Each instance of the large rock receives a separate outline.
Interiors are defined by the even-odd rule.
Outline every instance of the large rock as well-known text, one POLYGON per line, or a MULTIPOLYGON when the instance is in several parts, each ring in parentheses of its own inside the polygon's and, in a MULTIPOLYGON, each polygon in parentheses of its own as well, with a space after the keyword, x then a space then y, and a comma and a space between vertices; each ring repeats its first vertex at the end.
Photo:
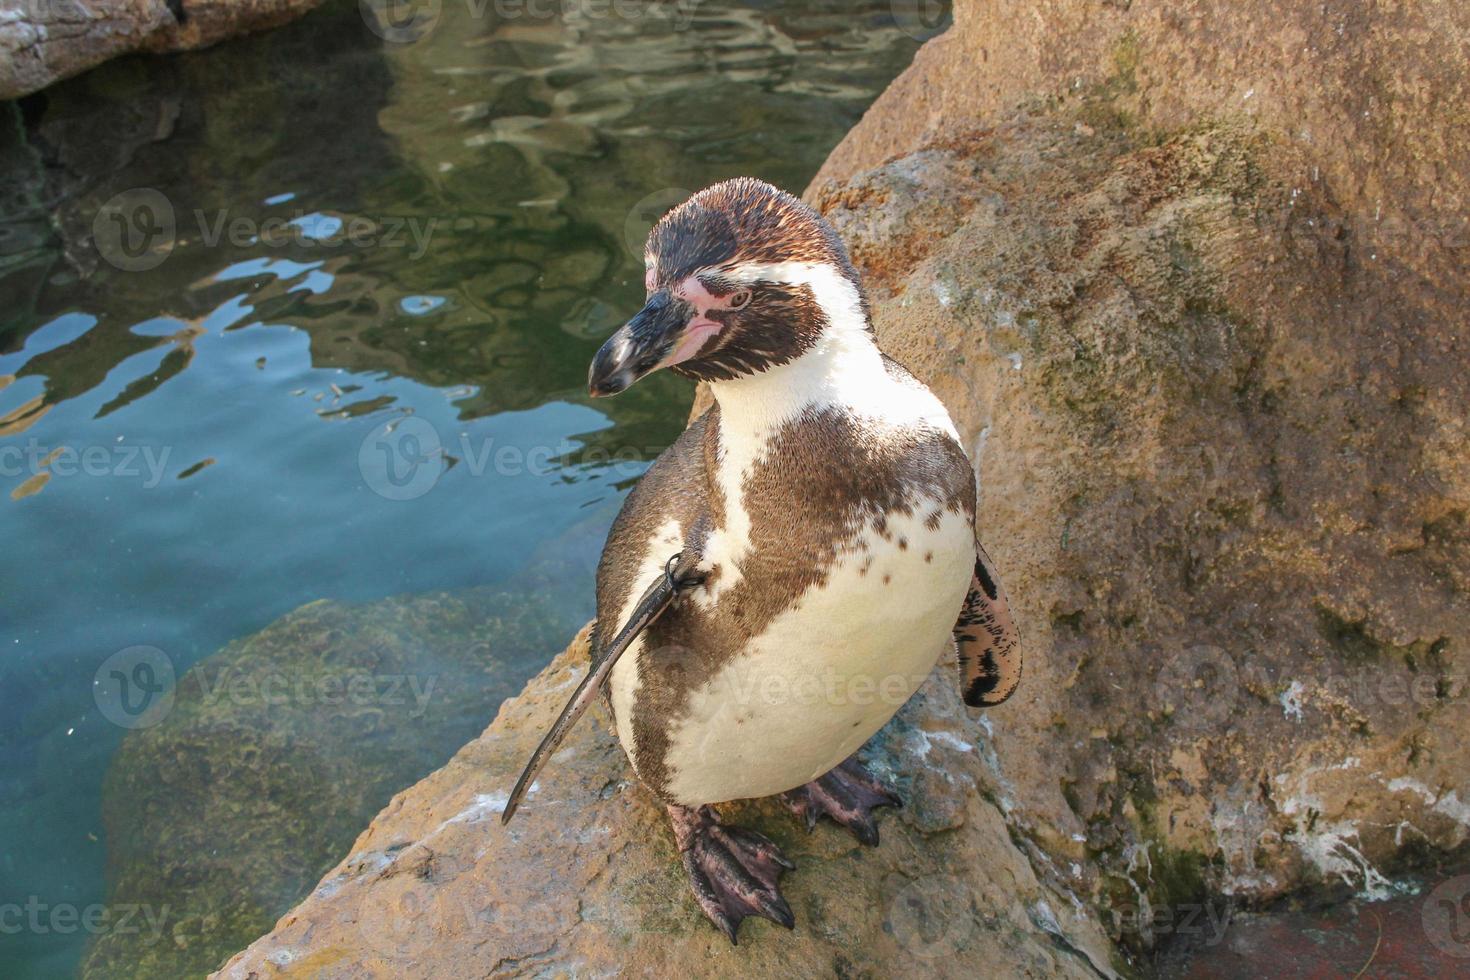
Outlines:
POLYGON ((179 51, 208 46, 228 37, 278 26, 291 20, 319 4, 322 0, 49 0, 0 0, 0 100, 17 98, 74 75, 116 56, 138 51, 179 51))
POLYGON ((1165 135, 1097 128, 1060 112, 1014 122, 920 151, 815 194, 869 271, 878 328, 888 349, 933 385, 953 411, 980 473, 982 529, 1026 630, 1027 677, 1016 701, 993 712, 994 748, 1014 789, 1008 820, 1049 857, 1064 883, 1097 901, 1116 923, 1146 924, 1121 940, 1149 946, 1148 914, 1217 895, 1262 901, 1311 884, 1340 882, 1382 893, 1386 875, 1422 852, 1459 848, 1470 822, 1470 707, 1465 703, 1470 574, 1470 464, 1465 453, 1470 361, 1461 335, 1463 283, 1410 276, 1386 254, 1359 246, 1327 190, 1299 180, 1309 165, 1290 144, 1243 125, 1212 123, 1165 135))
POLYGON ((982 529, 1027 633, 1027 677, 1017 701, 993 712, 994 748, 1014 789, 1007 818, 1069 886, 1096 902, 1127 947, 1148 948, 1183 903, 1222 899, 1257 903, 1320 883, 1386 895, 1389 875, 1428 856, 1463 851, 1470 820, 1470 709, 1465 698, 1470 656, 1470 500, 1467 215, 1470 68, 1459 48, 1470 23, 1463 4, 1352 12, 1312 3, 1089 4, 1048 1, 1006 19, 993 3, 959 3, 954 31, 929 45, 832 156, 808 195, 836 223, 866 275, 883 344, 942 395, 967 440, 980 477, 982 529))
POLYGON ((1207 119, 1236 119, 1272 133, 1301 151, 1294 185, 1325 190, 1354 222, 1355 246, 1369 240, 1428 268, 1437 281, 1460 280, 1470 231, 1470 64, 1464 41, 1470 34, 1470 7, 1462 3, 1361 4, 1304 0, 1195 0, 1186 4, 1120 0, 956 0, 953 29, 923 46, 910 69, 894 82, 830 157, 817 181, 844 179, 929 143, 994 125, 1025 105, 1047 112, 1081 109, 1094 122, 1114 122, 1139 132, 1177 130, 1207 119))
POLYGON ((633 780, 600 707, 567 739, 508 828, 499 823, 510 785, 587 666, 586 631, 517 697, 505 703, 491 727, 439 771, 394 799, 308 898, 218 973, 226 978, 405 976, 890 976, 916 968, 931 976, 1093 977, 1111 974, 1108 944, 1096 921, 1068 893, 1040 881, 1002 816, 1009 788, 983 738, 983 723, 968 715, 956 695, 953 668, 937 674, 871 747, 871 763, 900 787, 909 804, 881 819, 882 846, 869 850, 829 823, 809 835, 792 815, 767 802, 730 808, 739 821, 772 837, 799 867, 782 881, 798 921, 791 934, 763 920, 747 920, 736 948, 695 907, 663 813, 633 780))

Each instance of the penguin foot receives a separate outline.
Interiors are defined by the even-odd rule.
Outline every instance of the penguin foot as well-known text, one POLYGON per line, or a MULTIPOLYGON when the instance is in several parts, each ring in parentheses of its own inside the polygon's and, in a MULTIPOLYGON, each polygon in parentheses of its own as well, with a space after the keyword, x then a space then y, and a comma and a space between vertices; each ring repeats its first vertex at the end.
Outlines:
POLYGON ((806 822, 808 831, 813 830, 819 818, 824 815, 851 831, 860 842, 869 846, 878 846, 879 832, 873 811, 880 806, 903 806, 901 798, 869 772, 852 756, 818 779, 781 795, 782 802, 806 822))
POLYGON ((793 913, 776 886, 781 873, 795 867, 767 837, 748 829, 722 824, 710 806, 694 808, 669 804, 668 809, 677 843, 694 894, 701 909, 736 945, 740 922, 747 916, 758 915, 791 929, 795 927, 793 913))

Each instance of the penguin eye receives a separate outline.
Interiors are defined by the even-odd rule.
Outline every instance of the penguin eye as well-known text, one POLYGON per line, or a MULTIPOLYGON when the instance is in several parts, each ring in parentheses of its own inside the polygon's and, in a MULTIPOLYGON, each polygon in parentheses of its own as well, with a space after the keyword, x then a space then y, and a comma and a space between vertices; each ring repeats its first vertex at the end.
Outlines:
POLYGON ((741 309, 748 305, 752 297, 751 290, 742 288, 732 294, 729 301, 729 308, 736 310, 741 309))

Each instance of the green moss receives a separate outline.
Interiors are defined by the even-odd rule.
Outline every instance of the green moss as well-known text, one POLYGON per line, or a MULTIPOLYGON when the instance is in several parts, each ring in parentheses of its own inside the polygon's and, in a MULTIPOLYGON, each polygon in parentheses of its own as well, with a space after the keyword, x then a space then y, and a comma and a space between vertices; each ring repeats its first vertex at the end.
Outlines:
POLYGON ((1122 131, 1136 128, 1138 121, 1136 110, 1119 102, 1137 94, 1137 69, 1140 63, 1140 48, 1136 34, 1130 29, 1120 37, 1112 51, 1113 72, 1105 79, 1084 93, 1078 112, 1079 119, 1097 131, 1122 131))
POLYGON ((1114 66, 1113 80, 1118 84, 1125 86, 1129 93, 1137 90, 1136 71, 1140 61, 1139 41, 1135 32, 1129 28, 1119 39, 1115 45, 1112 54, 1114 66))

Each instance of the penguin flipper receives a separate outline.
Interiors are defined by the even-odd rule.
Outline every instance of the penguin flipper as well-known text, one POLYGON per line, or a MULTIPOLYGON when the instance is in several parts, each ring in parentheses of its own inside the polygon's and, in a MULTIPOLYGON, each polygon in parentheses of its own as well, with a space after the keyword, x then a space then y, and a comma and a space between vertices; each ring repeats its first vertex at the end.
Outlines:
POLYGON ((502 815, 502 825, 508 823, 535 777, 595 698, 616 663, 636 638, 669 607, 680 592, 700 580, 691 573, 698 559, 686 551, 673 555, 666 564, 664 574, 647 588, 624 626, 588 671, 533 754, 511 792, 502 815))
POLYGON ((989 557, 977 540, 975 566, 970 588, 953 632, 958 651, 962 680, 962 696, 967 705, 977 707, 997 705, 1008 699, 1018 686, 1022 672, 1022 656, 1019 645, 1019 633, 989 557))

